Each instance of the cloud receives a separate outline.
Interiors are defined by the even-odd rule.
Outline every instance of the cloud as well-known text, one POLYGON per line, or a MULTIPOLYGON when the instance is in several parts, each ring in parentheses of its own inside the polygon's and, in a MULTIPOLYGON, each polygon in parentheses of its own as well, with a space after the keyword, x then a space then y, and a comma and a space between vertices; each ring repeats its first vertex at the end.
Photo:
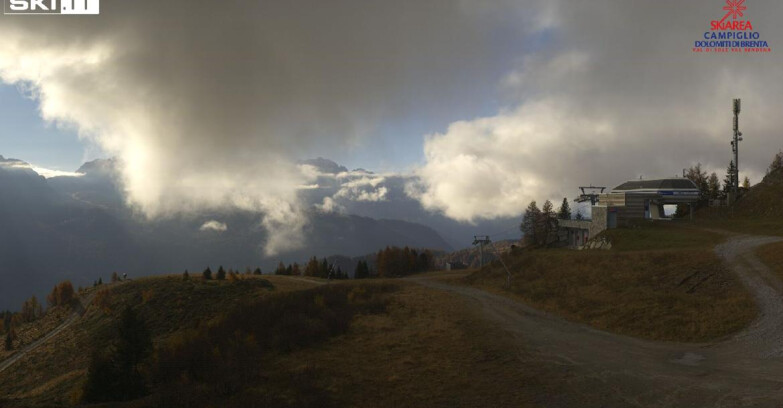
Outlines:
POLYGON ((315 204, 316 210, 325 213, 341 213, 345 212, 345 207, 338 203, 336 200, 329 196, 323 198, 322 202, 319 204, 315 204))
POLYGON ((730 160, 731 98, 742 97, 744 109, 739 120, 746 137, 740 148, 741 173, 759 182, 772 155, 781 145, 779 133, 783 120, 776 112, 783 108, 783 83, 778 80, 783 54, 775 51, 777 42, 783 43, 783 33, 772 17, 783 10, 783 4, 771 1, 754 1, 747 14, 763 38, 772 42, 772 54, 697 55, 690 50, 709 28, 709 22, 722 14, 719 3, 704 0, 666 5, 659 2, 552 2, 548 10, 549 22, 537 30, 543 44, 521 56, 517 66, 499 81, 500 93, 507 101, 496 114, 451 123, 445 131, 428 135, 424 144, 425 164, 417 171, 420 181, 409 186, 408 194, 419 199, 425 207, 464 222, 520 214, 530 201, 550 199, 555 202, 578 195, 577 186, 594 184, 613 187, 628 179, 670 177, 698 162, 722 176, 730 160))
POLYGON ((215 220, 211 220, 204 223, 199 229, 201 231, 211 231, 224 232, 228 230, 228 228, 226 224, 215 220))
MULTIPOLYGON (((158 1, 103 1, 100 16, 36 18, 0 15, 0 77, 4 82, 24 86, 39 104, 41 117, 62 126, 75 127, 82 138, 92 141, 108 155, 118 156, 127 202, 151 219, 186 212, 232 208, 259 212, 262 224, 270 233, 264 251, 269 255, 301 245, 301 229, 308 221, 297 191, 313 181, 295 165, 296 159, 313 153, 326 154, 355 146, 383 119, 389 120, 409 114, 411 90, 416 90, 418 106, 438 106, 438 100, 453 99, 453 83, 489 66, 497 47, 492 46, 492 36, 463 4, 449 0, 393 2, 311 1, 255 2, 232 0, 216 4, 186 0, 158 1)), ((382 192, 359 194, 360 199, 380 199, 382 192)))
POLYGON ((66 171, 56 170, 35 166, 31 166, 32 170, 45 178, 62 177, 81 177, 85 175, 82 173, 66 171))
POLYGON ((386 180, 384 176, 376 176, 368 177, 366 172, 358 172, 356 173, 342 173, 337 177, 340 179, 349 179, 349 181, 343 182, 340 186, 340 188, 334 196, 335 199, 342 198, 349 200, 374 202, 386 200, 386 196, 389 188, 379 185, 386 180))

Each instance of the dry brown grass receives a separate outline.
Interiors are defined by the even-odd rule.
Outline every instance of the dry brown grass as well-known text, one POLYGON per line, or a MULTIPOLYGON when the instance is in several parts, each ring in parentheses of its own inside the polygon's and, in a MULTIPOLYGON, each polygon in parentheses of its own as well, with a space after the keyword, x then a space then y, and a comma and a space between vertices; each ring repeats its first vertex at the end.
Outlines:
POLYGON ((608 331, 656 340, 699 342, 717 339, 742 329, 755 318, 757 311, 754 301, 737 277, 725 268, 713 252, 705 249, 642 252, 543 250, 510 256, 506 261, 513 274, 511 290, 505 288, 506 271, 497 263, 466 278, 467 283, 511 296, 537 308, 608 331))
POLYGON ((769 244, 757 248, 756 255, 777 274, 780 279, 783 279, 783 242, 779 242, 775 243, 769 244))
POLYGON ((547 380, 552 374, 544 371, 540 366, 522 363, 519 357, 526 352, 519 349, 509 334, 484 320, 474 304, 460 297, 407 283, 394 296, 386 314, 357 316, 348 335, 335 339, 323 347, 304 350, 280 360, 280 366, 295 370, 315 370, 320 383, 336 400, 341 407, 450 407, 505 406, 522 407, 534 405, 533 401, 553 387, 547 380))
POLYGON ((263 279, 252 277, 235 282, 221 281, 204 281, 195 277, 185 282, 178 276, 144 278, 114 286, 106 286, 92 290, 106 291, 103 307, 90 307, 84 316, 57 336, 26 356, 0 375, 0 400, 0 406, 68 406, 71 392, 78 388, 88 364, 90 350, 105 343, 111 337, 116 315, 126 305, 136 306, 148 325, 157 344, 177 331, 203 324, 235 306, 239 302, 248 301, 279 292, 312 288, 314 283, 276 277, 265 277, 275 285, 271 291, 263 279))

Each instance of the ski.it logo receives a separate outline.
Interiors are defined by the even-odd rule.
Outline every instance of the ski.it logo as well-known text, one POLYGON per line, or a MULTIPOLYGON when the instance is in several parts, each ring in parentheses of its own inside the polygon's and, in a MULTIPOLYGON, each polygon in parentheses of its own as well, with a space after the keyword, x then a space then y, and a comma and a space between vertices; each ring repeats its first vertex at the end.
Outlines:
POLYGON ((53 15, 60 14, 68 14, 72 15, 87 14, 95 15, 99 14, 100 4, 100 0, 3 0, 4 6, 4 14, 10 15, 15 14, 53 15))

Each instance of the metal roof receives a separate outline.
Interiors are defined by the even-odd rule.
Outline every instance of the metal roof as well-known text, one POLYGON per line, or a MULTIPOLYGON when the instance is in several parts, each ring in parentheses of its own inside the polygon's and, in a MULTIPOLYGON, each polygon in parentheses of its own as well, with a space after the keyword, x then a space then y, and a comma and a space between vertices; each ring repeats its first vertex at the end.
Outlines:
POLYGON ((614 188, 613 191, 647 190, 692 190, 699 191, 699 188, 690 180, 686 178, 667 178, 669 179, 646 180, 635 180, 626 182, 614 188))

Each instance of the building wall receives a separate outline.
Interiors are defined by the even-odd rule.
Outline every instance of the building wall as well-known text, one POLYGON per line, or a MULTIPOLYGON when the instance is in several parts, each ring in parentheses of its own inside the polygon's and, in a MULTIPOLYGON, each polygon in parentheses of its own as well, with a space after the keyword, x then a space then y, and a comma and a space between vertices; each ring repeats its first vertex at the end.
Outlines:
POLYGON ((617 207, 617 216, 618 226, 627 225, 629 221, 634 220, 644 219, 645 215, 645 200, 649 200, 655 197, 655 195, 643 194, 626 194, 625 205, 624 207, 617 207))
POLYGON ((591 238, 596 236, 603 231, 607 229, 608 223, 608 208, 603 206, 593 206, 591 210, 592 210, 592 221, 589 228, 589 237, 591 238))

